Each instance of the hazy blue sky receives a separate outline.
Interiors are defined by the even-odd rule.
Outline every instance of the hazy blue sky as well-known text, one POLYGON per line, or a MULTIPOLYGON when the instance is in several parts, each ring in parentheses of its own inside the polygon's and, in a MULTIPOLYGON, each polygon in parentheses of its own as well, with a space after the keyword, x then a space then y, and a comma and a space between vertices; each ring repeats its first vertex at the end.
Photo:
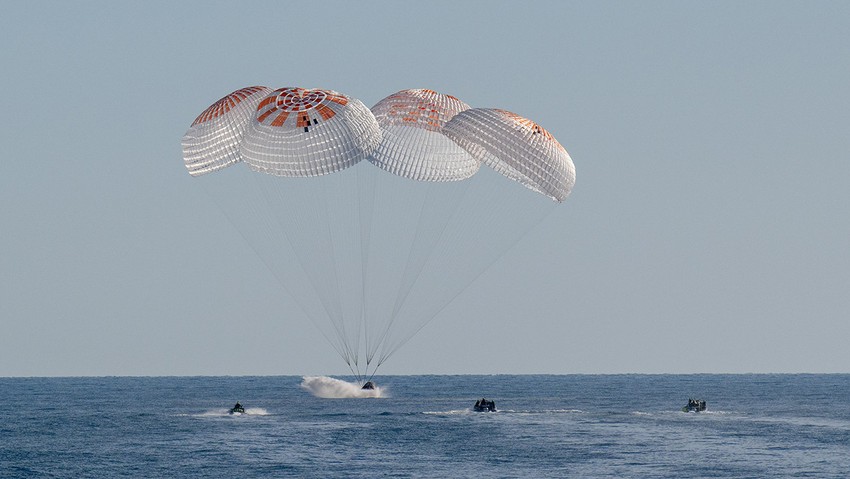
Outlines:
POLYGON ((429 88, 457 96, 475 107, 502 107, 537 121, 562 142, 576 163, 577 181, 571 197, 380 369, 382 373, 850 372, 850 213, 850 43, 848 2, 451 2, 0 2, 0 107, 0 376, 49 375, 339 374, 348 368, 288 298, 281 296, 271 275, 184 169, 179 140, 197 114, 226 93, 253 84, 331 88, 358 98, 368 105, 404 88, 429 88))

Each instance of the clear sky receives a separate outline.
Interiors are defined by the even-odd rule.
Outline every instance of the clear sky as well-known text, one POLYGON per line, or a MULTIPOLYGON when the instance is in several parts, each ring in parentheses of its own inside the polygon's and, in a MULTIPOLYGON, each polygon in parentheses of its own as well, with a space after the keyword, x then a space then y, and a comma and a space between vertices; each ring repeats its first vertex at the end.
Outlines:
POLYGON ((475 107, 501 107, 533 119, 559 139, 574 159, 578 180, 571 196, 380 369, 385 374, 527 373, 850 372, 850 187, 850 32, 850 3, 844 2, 450 2, 0 2, 0 107, 0 376, 113 375, 341 374, 348 368, 289 298, 281 295, 272 276, 183 167, 179 140, 195 117, 216 99, 249 84, 337 89, 370 105, 401 88, 428 88, 457 96, 475 107))

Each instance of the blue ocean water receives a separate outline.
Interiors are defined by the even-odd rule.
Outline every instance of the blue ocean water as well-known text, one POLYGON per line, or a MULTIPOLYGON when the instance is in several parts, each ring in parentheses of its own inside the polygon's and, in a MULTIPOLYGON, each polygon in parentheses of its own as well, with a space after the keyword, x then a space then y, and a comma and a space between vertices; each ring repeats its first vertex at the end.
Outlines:
POLYGON ((318 478, 381 477, 608 477, 673 478, 696 477, 762 478, 791 477, 850 478, 850 375, 497 375, 493 376, 384 376, 376 379, 387 397, 367 399, 326 399, 315 397, 299 386, 301 377, 202 377, 0 378, 0 478, 212 477, 220 478, 314 477, 318 478), (687 414, 680 410, 690 396, 707 400, 708 412, 687 414), (473 413, 470 406, 483 395, 496 401, 497 413, 473 413), (238 400, 248 409, 248 415, 228 415, 225 410, 238 400))

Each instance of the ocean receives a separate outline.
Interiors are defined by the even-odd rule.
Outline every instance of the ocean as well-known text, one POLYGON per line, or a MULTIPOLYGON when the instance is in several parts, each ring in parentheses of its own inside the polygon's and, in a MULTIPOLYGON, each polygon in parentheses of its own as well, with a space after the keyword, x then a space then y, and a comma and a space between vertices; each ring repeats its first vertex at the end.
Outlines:
POLYGON ((641 478, 850 478, 850 375, 544 375, 376 376, 381 398, 321 398, 318 391, 305 389, 299 376, 255 377, 140 377, 0 378, 0 477, 5 478, 274 478, 278 477, 341 478, 405 477, 560 478, 630 477, 641 478), (495 401, 497 413, 472 412, 475 400, 484 397, 495 401), (707 400, 707 412, 681 412, 690 397, 707 400), (227 410, 239 400, 247 414, 229 415, 227 410))

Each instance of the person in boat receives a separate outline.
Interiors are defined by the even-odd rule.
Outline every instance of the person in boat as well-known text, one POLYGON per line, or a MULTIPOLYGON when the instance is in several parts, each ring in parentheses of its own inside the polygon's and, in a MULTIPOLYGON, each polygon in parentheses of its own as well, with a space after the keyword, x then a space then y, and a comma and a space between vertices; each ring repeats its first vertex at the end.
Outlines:
POLYGON ((683 409, 683 411, 688 412, 700 412, 706 410, 706 403, 704 400, 689 398, 688 403, 683 409))
POLYGON ((238 401, 230 411, 231 414, 236 413, 244 413, 245 411, 243 406, 242 406, 238 401))
POLYGON ((375 388, 375 386, 373 382, 372 381, 368 381, 363 385, 362 389, 365 390, 374 390, 375 388))

